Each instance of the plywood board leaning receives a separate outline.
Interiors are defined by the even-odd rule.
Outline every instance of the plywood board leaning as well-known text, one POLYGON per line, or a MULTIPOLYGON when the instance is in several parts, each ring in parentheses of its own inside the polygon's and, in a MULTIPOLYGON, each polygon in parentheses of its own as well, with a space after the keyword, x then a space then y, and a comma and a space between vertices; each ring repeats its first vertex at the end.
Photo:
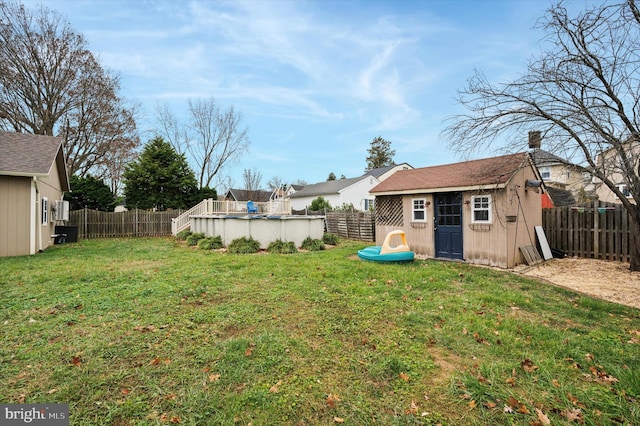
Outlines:
POLYGON ((544 260, 548 260, 554 257, 553 256, 550 247, 542 226, 535 226, 535 230, 542 253, 544 260))

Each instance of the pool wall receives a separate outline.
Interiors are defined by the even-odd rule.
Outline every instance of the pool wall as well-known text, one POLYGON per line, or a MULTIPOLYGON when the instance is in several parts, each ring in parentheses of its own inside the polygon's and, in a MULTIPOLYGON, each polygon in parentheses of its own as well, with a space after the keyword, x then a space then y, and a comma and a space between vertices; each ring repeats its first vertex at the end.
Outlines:
POLYGON ((234 216, 212 215, 197 215, 191 217, 191 231, 195 233, 203 233, 208 237, 220 236, 224 245, 228 246, 233 240, 243 237, 252 238, 258 241, 262 249, 266 249, 271 242, 279 240, 286 242, 294 242, 297 247, 301 246, 303 241, 309 237, 313 239, 322 239, 324 232, 324 216, 234 216))

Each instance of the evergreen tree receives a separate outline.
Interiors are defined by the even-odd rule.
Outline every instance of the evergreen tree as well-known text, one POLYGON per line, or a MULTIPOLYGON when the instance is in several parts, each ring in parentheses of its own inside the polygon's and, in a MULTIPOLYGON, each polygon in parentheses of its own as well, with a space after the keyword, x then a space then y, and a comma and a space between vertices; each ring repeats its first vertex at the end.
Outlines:
POLYGON ((310 210, 317 211, 325 209, 330 210, 331 210, 331 206, 328 200, 325 200, 323 196, 318 196, 317 198, 313 200, 310 206, 310 210))
POLYGON ((370 147, 367 151, 368 155, 366 159, 367 165, 365 172, 377 168, 393 165, 395 164, 393 158, 395 151, 391 149, 391 142, 382 138, 383 137, 378 136, 370 143, 370 147))
POLYGON ((336 176, 333 172, 329 172, 331 173, 328 176, 327 181, 332 181, 336 180, 336 176))
POLYGON ((154 209, 161 210, 191 207, 198 194, 198 187, 194 172, 189 167, 185 156, 177 153, 171 145, 160 137, 156 138, 148 142, 138 160, 128 165, 124 173, 125 187, 124 191, 127 208, 154 209))
POLYGON ((70 178, 70 186, 72 191, 65 193, 64 198, 69 201, 71 210, 76 210, 86 208, 103 211, 114 211, 116 204, 116 200, 108 185, 105 184, 103 180, 99 180, 92 176, 80 177, 73 175, 70 178))

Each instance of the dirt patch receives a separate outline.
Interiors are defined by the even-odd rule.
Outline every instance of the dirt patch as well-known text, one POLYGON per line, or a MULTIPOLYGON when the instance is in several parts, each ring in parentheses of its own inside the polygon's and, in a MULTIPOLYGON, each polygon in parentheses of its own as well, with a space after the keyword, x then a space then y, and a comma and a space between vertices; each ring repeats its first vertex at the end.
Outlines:
POLYGON ((541 264, 523 269, 519 273, 530 276, 541 278, 554 284, 609 301, 640 309, 640 272, 629 272, 629 263, 590 259, 574 258, 564 258, 562 259, 551 259, 541 264))

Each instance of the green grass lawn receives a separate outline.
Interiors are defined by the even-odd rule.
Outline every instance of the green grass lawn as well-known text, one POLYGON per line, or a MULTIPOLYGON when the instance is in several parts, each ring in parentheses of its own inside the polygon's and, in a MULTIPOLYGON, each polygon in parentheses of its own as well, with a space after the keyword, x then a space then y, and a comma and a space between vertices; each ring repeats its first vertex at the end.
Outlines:
POLYGON ((418 260, 411 264, 379 264, 360 261, 355 253, 366 244, 346 241, 331 250, 283 255, 239 255, 195 249, 169 239, 111 239, 56 246, 37 256, 0 259, 0 403, 69 403, 72 425, 180 424, 185 425, 438 425, 548 425, 640 425, 640 312, 509 273, 457 263, 418 260))

